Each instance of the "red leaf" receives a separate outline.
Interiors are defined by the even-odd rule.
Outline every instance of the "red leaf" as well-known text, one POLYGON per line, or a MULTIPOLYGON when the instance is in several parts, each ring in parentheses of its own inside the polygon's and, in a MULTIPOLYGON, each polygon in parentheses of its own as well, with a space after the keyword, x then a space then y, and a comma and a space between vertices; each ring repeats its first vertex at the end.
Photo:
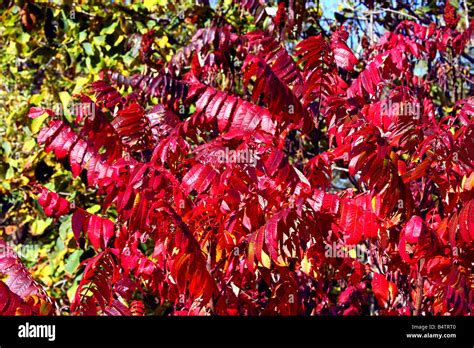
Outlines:
POLYGON ((207 188, 216 177, 218 173, 210 167, 202 164, 197 164, 192 167, 190 171, 184 176, 182 180, 182 185, 187 195, 194 189, 199 193, 204 192, 207 188))
POLYGON ((114 223, 107 219, 100 217, 96 215, 92 215, 88 218, 87 227, 87 232, 89 239, 96 250, 99 251, 99 249, 105 250, 111 237, 114 235, 114 223))
POLYGON ((384 275, 378 273, 374 273, 372 281, 372 288, 375 296, 378 302, 381 307, 385 308, 389 299, 389 283, 386 279, 384 275))
POLYGON ((459 226, 460 234, 462 238, 466 243, 470 243, 474 238, 474 200, 471 200, 464 206, 459 214, 459 226))
POLYGON ((72 216, 72 220, 71 221, 72 225, 72 229, 74 236, 75 240, 79 246, 80 238, 81 234, 84 228, 84 223, 87 217, 87 213, 83 210, 79 208, 77 209, 76 209, 72 216))
POLYGON ((0 315, 5 316, 13 316, 16 314, 17 310, 21 305, 23 301, 20 297, 11 291, 7 285, 0 281, 0 315))
POLYGON ((428 168, 430 164, 430 160, 429 159, 425 159, 424 161, 414 168, 407 172, 402 175, 403 182, 406 183, 413 181, 425 176, 428 168))
POLYGON ((345 242, 348 244, 356 244, 363 239, 377 236, 379 226, 376 215, 371 211, 362 208, 362 207, 351 202, 347 202, 342 205, 341 212, 340 225, 345 234, 345 242))
POLYGON ((38 107, 31 107, 27 116, 33 119, 34 119, 46 113, 51 116, 53 116, 55 115, 53 111, 49 109, 38 107))
POLYGON ((39 204, 41 205, 44 211, 47 216, 59 217, 68 214, 70 210, 70 203, 65 199, 59 196, 57 193, 49 191, 48 189, 42 186, 38 185, 40 192, 38 199, 39 204))
POLYGON ((307 199, 312 208, 317 212, 320 212, 326 214, 333 214, 333 215, 337 214, 339 210, 340 200, 338 196, 334 194, 324 192, 316 189, 312 197, 307 199))
POLYGON ((137 103, 132 103, 132 104, 118 111, 115 117, 111 123, 112 126, 120 136, 122 143, 129 147, 134 148, 140 144, 140 142, 145 141, 148 134, 147 131, 147 118, 144 117, 145 113, 144 109, 137 103))
POLYGON ((145 307, 142 301, 138 300, 134 300, 130 305, 130 309, 132 316, 144 316, 145 314, 145 307))
POLYGON ((417 242, 419 238, 423 228, 423 221, 420 217, 415 215, 409 220, 404 229, 404 232, 407 242, 413 244, 417 242))
POLYGON ((351 49, 347 46, 345 42, 339 40, 336 42, 332 42, 331 47, 333 51, 335 61, 337 66, 346 70, 351 71, 353 70, 354 66, 358 61, 356 57, 353 53, 351 49))
POLYGON ((71 312, 75 314, 92 315, 97 315, 99 308, 105 310, 111 306, 114 300, 113 295, 113 286, 118 279, 118 269, 115 261, 113 255, 108 252, 102 252, 84 262, 86 265, 82 278, 77 289, 73 300, 71 304, 71 312))
POLYGON ((3 284, 8 287, 9 293, 3 286, 3 295, 0 291, 0 311, 4 303, 1 297, 4 296, 9 296, 12 301, 18 302, 18 298, 25 300, 31 296, 37 296, 42 298, 51 304, 53 303, 52 299, 48 296, 41 286, 36 282, 16 254, 14 250, 7 245, 3 240, 0 240, 0 280, 0 290, 3 284))
POLYGON ((275 172, 278 168, 284 157, 284 153, 283 152, 276 149, 274 149, 270 154, 266 160, 265 159, 264 165, 268 175, 272 177, 275 172))
POLYGON ((80 173, 84 166, 83 161, 87 152, 88 152, 88 148, 87 144, 84 140, 80 139, 79 140, 73 147, 70 154, 69 159, 73 176, 73 177, 77 177, 80 173))
POLYGON ((52 120, 48 122, 48 126, 42 128, 38 135, 37 139, 39 144, 48 143, 50 142, 52 137, 54 140, 54 135, 58 133, 64 126, 63 122, 59 120, 52 120))

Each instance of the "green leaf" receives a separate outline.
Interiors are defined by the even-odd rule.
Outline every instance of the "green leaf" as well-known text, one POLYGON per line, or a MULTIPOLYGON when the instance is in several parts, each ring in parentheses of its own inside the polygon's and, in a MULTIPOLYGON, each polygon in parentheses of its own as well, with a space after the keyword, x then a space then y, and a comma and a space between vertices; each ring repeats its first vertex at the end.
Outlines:
POLYGON ((60 238, 59 237, 56 241, 55 249, 58 251, 62 251, 65 250, 65 246, 66 248, 64 241, 60 238))
POLYGON ((92 206, 87 209, 87 212, 94 214, 98 212, 99 210, 100 212, 101 206, 97 204, 92 206))
POLYGON ((12 179, 15 175, 13 168, 14 167, 9 166, 9 167, 6 173, 5 178, 7 180, 8 180, 12 179))
POLYGON ((100 35, 109 35, 113 33, 118 24, 118 21, 114 21, 112 24, 106 27, 105 27, 101 30, 100 35))
POLYGON ((106 36, 102 35, 101 36, 97 36, 93 38, 94 43, 98 46, 100 46, 104 45, 106 38, 106 36))
POLYGON ((64 267, 65 271, 70 274, 72 275, 77 269, 80 263, 80 259, 83 253, 83 250, 75 250, 68 258, 64 267))
POLYGON ((59 234, 62 240, 66 241, 70 238, 72 238, 72 237, 71 216, 67 216, 62 222, 59 228, 59 234))
POLYGON ((82 42, 82 46, 86 54, 90 56, 94 54, 93 46, 88 42, 84 42, 83 44, 82 42))
POLYGON ((37 236, 43 234, 47 227, 50 226, 53 220, 50 218, 48 218, 44 220, 38 219, 33 222, 31 226, 31 233, 33 236, 37 236))
POLYGON ((11 154, 11 144, 9 142, 5 141, 2 144, 2 148, 4 152, 5 155, 8 156, 11 154))
POLYGON ((83 31, 79 33, 79 42, 80 42, 84 41, 87 37, 87 32, 85 31, 83 31))
POLYGON ((30 41, 30 35, 28 33, 22 32, 24 33, 21 33, 18 39, 18 43, 19 42, 22 44, 24 44, 30 41))
POLYGON ((123 60, 126 65, 129 66, 131 65, 135 58, 130 56, 130 55, 127 54, 123 56, 123 60))

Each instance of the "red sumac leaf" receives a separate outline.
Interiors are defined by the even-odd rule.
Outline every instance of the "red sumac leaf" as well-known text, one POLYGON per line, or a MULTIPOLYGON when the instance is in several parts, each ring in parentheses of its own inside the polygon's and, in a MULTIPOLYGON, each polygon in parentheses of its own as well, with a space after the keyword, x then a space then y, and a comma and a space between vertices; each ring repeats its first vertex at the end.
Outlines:
POLYGON ((194 189, 199 193, 204 192, 217 176, 217 172, 209 166, 201 164, 195 164, 191 169, 183 178, 182 183, 184 189, 187 195, 194 189))
POLYGON ((383 274, 375 273, 373 274, 372 285, 372 289, 377 300, 377 301, 381 307, 386 308, 389 298, 390 293, 389 292, 389 283, 383 274))
POLYGON ((53 111, 49 109, 45 108, 37 107, 31 107, 28 114, 28 117, 33 119, 37 118, 45 113, 46 113, 51 116, 53 116, 55 115, 53 111))
POLYGON ((459 214, 459 219, 458 221, 460 234, 463 240, 467 243, 469 243, 474 240, 474 199, 468 202, 461 210, 459 214))
POLYGON ((76 209, 72 216, 71 221, 73 234, 76 241, 79 246, 80 244, 80 239, 82 232, 84 228, 84 223, 88 215, 88 213, 83 210, 79 208, 77 209, 76 209))
POLYGON ((377 217, 373 212, 353 203, 347 203, 342 205, 341 210, 340 226, 345 234, 345 242, 348 244, 356 244, 363 239, 377 236, 379 226, 378 224, 377 217))
POLYGON ((38 201, 44 210, 45 214, 48 216, 59 217, 68 214, 70 210, 70 203, 65 199, 59 196, 57 193, 50 191, 46 188, 42 186, 38 185, 39 193, 38 201))
POLYGON ((107 246, 110 239, 114 234, 114 223, 108 219, 103 218, 96 215, 89 215, 87 223, 87 232, 89 239, 93 246, 97 251, 101 249, 104 250, 107 246))
POLYGON ((346 70, 352 71, 354 67, 358 62, 357 58, 355 56, 352 51, 344 42, 339 41, 330 45, 333 51, 335 61, 337 66, 346 70))
POLYGON ((417 242, 420 236, 423 229, 423 220, 418 216, 411 216, 413 217, 409 220, 404 229, 404 232, 407 242, 413 244, 417 242))

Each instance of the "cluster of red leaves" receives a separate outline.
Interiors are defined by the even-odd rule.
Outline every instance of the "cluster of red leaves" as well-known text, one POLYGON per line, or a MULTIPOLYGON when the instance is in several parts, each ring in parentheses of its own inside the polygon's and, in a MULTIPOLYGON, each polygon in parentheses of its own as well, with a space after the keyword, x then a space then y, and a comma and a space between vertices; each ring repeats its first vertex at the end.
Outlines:
POLYGON ((459 21, 459 17, 456 13, 456 8, 451 4, 449 0, 445 1, 444 14, 444 19, 447 27, 451 29, 455 29, 459 21))
MULTIPOLYGON (((73 124, 67 124, 55 115, 40 133, 37 140, 60 159, 68 157, 74 177, 84 171, 88 186, 95 187, 103 199, 101 216, 68 206, 55 193, 42 192, 40 202, 49 215, 59 216, 73 210, 72 227, 79 247, 92 247, 98 254, 85 262, 85 271, 70 310, 75 314, 143 314, 151 304, 143 300, 150 296, 170 305, 174 314, 330 314, 341 315, 368 314, 374 296, 379 314, 473 314, 474 302, 472 271, 474 231, 474 132, 472 99, 458 100, 451 112, 441 115, 432 102, 429 82, 413 74, 415 61, 444 53, 449 42, 455 46, 454 54, 459 54, 470 39, 470 30, 464 32, 403 21, 395 32, 388 32, 369 51, 367 61, 360 63, 346 43, 347 33, 341 28, 328 40, 321 35, 305 39, 296 46, 297 64, 281 42, 266 31, 238 36, 229 25, 200 29, 191 45, 182 49, 155 77, 139 75, 127 77, 110 71, 105 80, 93 83, 91 96, 81 95, 79 101, 92 106, 81 111, 73 124), (318 154, 297 165, 285 151, 291 131, 308 140, 317 129, 327 140, 314 142, 318 154), (346 167, 354 187, 334 190, 332 186, 333 165, 346 167), (242 80, 246 96, 238 96, 232 83, 226 91, 216 88, 216 73, 242 80), (132 87, 135 92, 124 96, 112 85, 132 87), (149 108, 146 101, 149 96, 160 98, 161 104, 149 108), (349 251, 356 243, 363 256, 355 259, 349 251), (242 62, 241 74, 234 62, 242 62)), ((274 21, 283 22, 283 6, 274 21)), ((34 108, 29 115, 36 118, 42 111, 34 108)))
POLYGON ((13 249, 4 241, 0 239, 0 315, 49 315, 54 314, 55 307, 55 303, 32 277, 28 271, 23 265, 13 249))

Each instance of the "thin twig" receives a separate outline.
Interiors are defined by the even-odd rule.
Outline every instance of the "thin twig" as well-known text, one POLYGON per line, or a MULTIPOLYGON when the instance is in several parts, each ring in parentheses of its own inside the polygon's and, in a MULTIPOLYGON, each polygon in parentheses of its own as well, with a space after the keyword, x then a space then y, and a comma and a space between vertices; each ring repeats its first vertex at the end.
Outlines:
POLYGON ((350 171, 346 168, 344 168, 336 166, 332 166, 332 170, 333 169, 341 171, 348 172, 350 171))
POLYGON ((423 278, 421 274, 421 271, 423 267, 425 259, 421 258, 419 262, 418 273, 417 283, 416 290, 416 305, 414 313, 414 315, 419 315, 421 310, 422 301, 423 289, 423 278))
POLYGON ((389 12, 401 15, 401 16, 405 16, 412 19, 417 20, 419 19, 416 17, 402 12, 390 9, 381 9, 372 13, 376 14, 385 12, 389 12))

